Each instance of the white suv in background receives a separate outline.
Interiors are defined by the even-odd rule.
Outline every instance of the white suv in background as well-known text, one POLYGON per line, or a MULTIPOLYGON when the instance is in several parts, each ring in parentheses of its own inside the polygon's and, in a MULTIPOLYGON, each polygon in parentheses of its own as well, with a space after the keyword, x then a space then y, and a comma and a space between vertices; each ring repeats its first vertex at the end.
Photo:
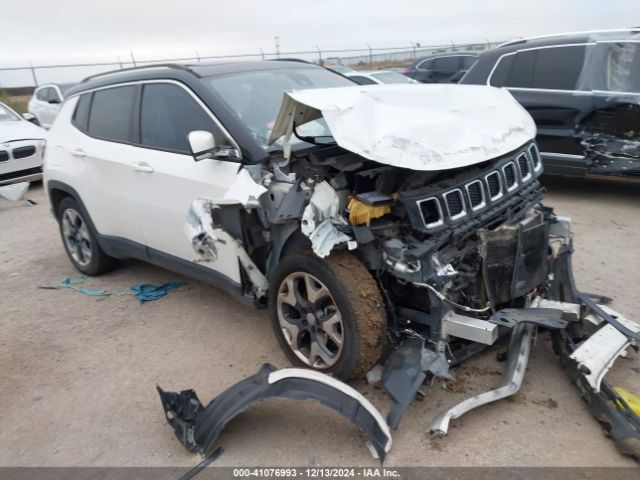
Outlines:
POLYGON ((35 116, 38 124, 45 128, 50 128, 60 109, 61 105, 64 100, 66 92, 76 84, 71 83, 66 84, 46 84, 36 88, 28 104, 28 112, 35 116))

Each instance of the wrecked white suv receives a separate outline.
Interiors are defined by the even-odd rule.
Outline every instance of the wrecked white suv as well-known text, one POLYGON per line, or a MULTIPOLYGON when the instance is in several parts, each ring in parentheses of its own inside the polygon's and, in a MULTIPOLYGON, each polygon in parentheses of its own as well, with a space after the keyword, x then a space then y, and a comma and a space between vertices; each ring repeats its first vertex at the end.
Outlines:
MULTIPOLYGON (((530 115, 504 90, 483 86, 437 85, 389 85, 359 86, 326 69, 300 62, 270 61, 237 63, 151 66, 90 77, 70 91, 50 132, 45 162, 45 183, 68 255, 78 271, 96 276, 113 267, 116 258, 135 257, 222 287, 239 298, 270 309, 275 335, 291 362, 343 378, 366 374, 390 351, 383 378, 398 407, 389 422, 393 426, 427 374, 448 377, 450 367, 512 332, 505 390, 491 399, 514 393, 526 365, 529 344, 537 325, 556 330, 557 350, 567 352, 581 367, 575 377, 599 393, 602 376, 622 350, 585 340, 584 329, 607 323, 629 342, 637 341, 636 327, 618 328, 615 318, 575 289, 571 272, 571 233, 569 221, 541 204, 543 189, 538 180, 543 166, 534 141, 536 130, 530 115), (596 362, 589 353, 600 348, 607 351, 596 362)), ((434 429, 440 431, 461 411, 455 411, 434 429)))
POLYGON ((242 299, 270 307, 276 336, 289 358, 295 363, 345 377, 366 373, 380 358, 384 347, 411 330, 439 344, 450 336, 487 344, 496 340, 498 328, 485 320, 499 306, 523 305, 531 294, 543 287, 549 271, 549 229, 556 217, 539 205, 543 192, 537 178, 543 168, 534 141, 535 127, 531 118, 507 91, 482 86, 414 85, 357 86, 331 71, 310 64, 274 61, 182 66, 154 66, 92 76, 70 91, 51 130, 45 165, 45 182, 69 258, 80 272, 97 276, 113 267, 115 258, 135 257, 225 288, 242 299))

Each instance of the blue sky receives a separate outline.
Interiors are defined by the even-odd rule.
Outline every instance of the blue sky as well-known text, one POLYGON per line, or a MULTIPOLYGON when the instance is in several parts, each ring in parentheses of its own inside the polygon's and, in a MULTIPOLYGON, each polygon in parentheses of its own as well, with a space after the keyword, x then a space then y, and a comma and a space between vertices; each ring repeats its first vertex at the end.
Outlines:
MULTIPOLYGON (((34 64, 72 63, 81 62, 128 60, 130 50, 140 60, 162 57, 194 56, 196 50, 201 56, 266 51, 274 51, 274 36, 279 35, 282 51, 342 48, 409 46, 411 42, 430 44, 481 42, 570 31, 640 26, 640 6, 637 0, 543 0, 529 1, 507 0, 455 0, 439 1, 417 0, 316 0, 312 2, 297 0, 170 1, 162 0, 31 0, 27 2, 11 2, 3 11, 0 33, 0 67, 34 64)), ((42 81, 63 81, 93 73, 88 68, 66 71, 39 71, 42 81)), ((0 85, 27 84, 31 76, 25 73, 13 74, 0 71, 0 85)))

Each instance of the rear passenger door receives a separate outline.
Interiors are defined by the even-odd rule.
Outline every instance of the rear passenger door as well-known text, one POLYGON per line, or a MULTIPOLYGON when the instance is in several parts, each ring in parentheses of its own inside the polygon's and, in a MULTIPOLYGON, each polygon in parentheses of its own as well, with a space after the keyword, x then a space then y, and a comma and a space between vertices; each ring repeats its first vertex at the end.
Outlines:
POLYGON ((142 231, 133 207, 139 198, 132 181, 134 172, 132 165, 136 159, 138 148, 132 145, 136 132, 136 126, 134 121, 136 100, 139 94, 137 85, 112 87, 81 95, 71 122, 77 129, 68 140, 66 148, 69 156, 69 166, 66 170, 72 170, 75 180, 74 185, 88 210, 94 224, 100 234, 111 237, 115 242, 138 243, 138 256, 145 259, 142 231))
MULTIPOLYGON (((169 255, 190 262, 196 257, 191 241, 183 231, 187 213, 193 201, 201 197, 222 198, 235 178, 239 169, 239 163, 211 159, 195 162, 191 154, 188 142, 188 133, 195 130, 210 131, 215 135, 217 145, 228 145, 229 141, 205 105, 186 86, 175 82, 160 81, 143 84, 141 94, 139 147, 136 157, 137 171, 134 176, 135 190, 137 197, 135 204, 146 245, 151 248, 150 255, 169 255)), ((219 272, 236 282, 240 283, 240 274, 237 256, 231 245, 219 245, 219 258, 211 264, 201 264, 219 272)))

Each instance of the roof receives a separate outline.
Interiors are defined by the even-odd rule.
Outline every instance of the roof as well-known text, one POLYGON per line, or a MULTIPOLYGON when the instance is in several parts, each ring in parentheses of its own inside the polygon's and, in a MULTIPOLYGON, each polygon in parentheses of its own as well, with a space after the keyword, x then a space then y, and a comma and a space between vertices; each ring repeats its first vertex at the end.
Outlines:
POLYGON ((237 61, 209 62, 182 64, 157 64, 111 71, 87 77, 79 84, 66 93, 68 97, 92 89, 121 83, 157 79, 173 79, 178 80, 204 78, 223 74, 250 71, 283 69, 288 68, 323 68, 313 64, 297 61, 267 61, 237 61))
POLYGON ((628 28, 624 29, 617 29, 571 32, 529 37, 518 39, 503 43, 497 47, 497 49, 519 45, 538 46, 552 45, 559 42, 566 43, 567 41, 581 43, 591 40, 625 39, 635 34, 640 33, 640 28, 628 28))

